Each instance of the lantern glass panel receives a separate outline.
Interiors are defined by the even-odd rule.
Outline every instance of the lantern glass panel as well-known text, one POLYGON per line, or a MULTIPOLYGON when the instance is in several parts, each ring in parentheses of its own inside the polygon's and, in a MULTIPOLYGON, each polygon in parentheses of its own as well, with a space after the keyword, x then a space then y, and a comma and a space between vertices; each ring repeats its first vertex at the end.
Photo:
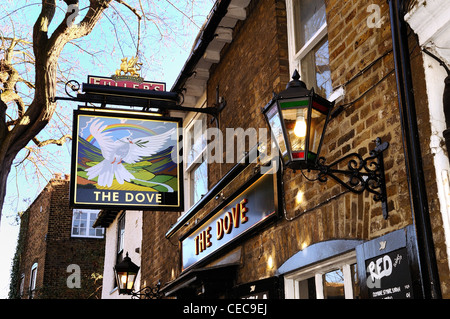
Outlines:
POLYGON ((321 140, 324 133, 325 125, 327 120, 327 116, 329 111, 329 107, 324 106, 316 101, 313 101, 311 115, 311 126, 310 141, 309 148, 310 152, 314 153, 314 156, 317 156, 320 151, 319 147, 320 147, 321 140))
POLYGON ((125 289, 127 280, 127 272, 117 272, 117 283, 119 287, 120 290, 125 289))
POLYGON ((284 139, 282 125, 280 115, 278 112, 277 104, 273 103, 270 107, 266 114, 269 125, 278 147, 283 157, 285 157, 287 153, 287 149, 286 144, 284 139))
POLYGON ((299 99, 287 101, 280 101, 280 106, 285 126, 290 144, 293 159, 304 159, 305 157, 307 129, 308 117, 308 107, 310 99, 308 98, 302 98, 304 99, 299 99))
POLYGON ((131 290, 133 289, 134 281, 135 281, 136 273, 128 273, 128 279, 126 289, 131 290))

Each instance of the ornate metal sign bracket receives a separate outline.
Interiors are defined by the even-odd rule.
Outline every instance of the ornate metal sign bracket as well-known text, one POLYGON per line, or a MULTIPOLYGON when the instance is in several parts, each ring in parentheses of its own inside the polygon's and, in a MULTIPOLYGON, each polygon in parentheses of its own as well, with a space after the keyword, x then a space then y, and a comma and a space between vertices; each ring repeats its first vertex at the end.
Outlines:
POLYGON ((83 83, 82 87, 80 83, 74 80, 71 80, 65 83, 65 91, 68 97, 53 97, 52 102, 60 100, 79 102, 95 104, 100 104, 101 109, 109 105, 116 105, 141 107, 145 111, 149 111, 150 107, 163 111, 174 110, 172 111, 192 112, 205 113, 214 117, 217 122, 218 115, 225 105, 225 103, 221 103, 210 107, 201 108, 182 106, 180 104, 180 98, 181 94, 173 92, 163 91, 155 91, 134 89, 121 87, 116 87, 83 83))
POLYGON ((315 167, 310 169, 319 171, 316 180, 327 183, 328 177, 330 177, 353 193, 360 194, 366 190, 373 194, 373 200, 382 202, 381 203, 384 220, 388 218, 388 210, 383 157, 383 153, 389 146, 388 142, 381 142, 381 138, 375 138, 376 147, 370 151, 370 156, 364 158, 360 155, 356 153, 351 153, 332 163, 327 165, 324 157, 320 157, 315 167), (339 165, 347 163, 347 169, 339 169, 339 165), (339 175, 344 175, 348 177, 347 182, 340 178, 339 175))
POLYGON ((133 291, 131 294, 131 298, 134 299, 160 299, 163 297, 163 293, 160 292, 161 283, 158 281, 157 285, 153 287, 151 287, 147 286, 136 292, 133 291))

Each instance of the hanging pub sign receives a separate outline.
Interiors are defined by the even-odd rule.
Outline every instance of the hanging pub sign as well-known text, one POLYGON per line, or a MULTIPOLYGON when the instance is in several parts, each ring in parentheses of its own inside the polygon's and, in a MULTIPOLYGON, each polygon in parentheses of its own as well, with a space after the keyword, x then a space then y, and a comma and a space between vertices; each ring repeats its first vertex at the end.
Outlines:
POLYGON ((225 206, 216 210, 211 212, 205 221, 199 223, 197 227, 181 241, 182 259, 182 269, 185 270, 195 264, 235 241, 278 214, 277 173, 268 173, 261 176, 250 184, 243 187, 235 196, 231 196, 231 200, 225 203, 225 206))
POLYGON ((72 207, 115 209, 166 210, 183 211, 182 173, 180 160, 178 160, 178 136, 176 132, 181 124, 181 120, 173 118, 150 116, 143 112, 132 112, 121 110, 82 108, 74 111, 74 122, 72 156, 72 173, 70 198, 72 207))

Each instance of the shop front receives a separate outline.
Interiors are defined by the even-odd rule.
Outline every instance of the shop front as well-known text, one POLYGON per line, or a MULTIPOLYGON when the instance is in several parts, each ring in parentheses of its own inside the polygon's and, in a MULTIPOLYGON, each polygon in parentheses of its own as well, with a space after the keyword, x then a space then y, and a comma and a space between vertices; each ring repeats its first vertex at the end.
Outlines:
POLYGON ((329 239, 306 245, 288 256, 286 252, 296 239, 293 221, 286 220, 280 170, 261 174, 259 164, 238 164, 200 201, 197 209, 193 208, 168 231, 166 237, 179 233, 180 275, 163 286, 161 290, 166 298, 185 299, 329 299, 407 299, 422 295, 414 237, 414 227, 410 226, 370 240, 358 238, 343 239, 329 239), (267 249, 272 244, 274 249, 267 249))
MULTIPOLYGON (((275 276, 249 282, 242 282, 243 263, 252 263, 245 251, 249 239, 258 237, 263 232, 277 224, 280 219, 280 171, 272 170, 262 174, 260 164, 250 163, 246 162, 236 165, 200 202, 198 211, 194 208, 189 211, 185 217, 193 226, 181 234, 179 245, 180 249, 181 275, 161 289, 166 297, 187 298, 241 298, 260 299, 277 298, 281 296, 279 278, 275 276)), ((180 219, 166 235, 176 232, 180 228, 186 225, 184 220, 180 219)))

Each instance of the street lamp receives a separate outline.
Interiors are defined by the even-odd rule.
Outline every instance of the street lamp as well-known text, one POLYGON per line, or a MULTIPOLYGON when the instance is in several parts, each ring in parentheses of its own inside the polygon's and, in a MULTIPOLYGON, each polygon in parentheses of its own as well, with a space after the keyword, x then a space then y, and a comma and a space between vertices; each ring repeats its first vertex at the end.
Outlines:
POLYGON ((114 270, 119 294, 123 294, 130 295, 135 298, 138 298, 142 296, 147 299, 156 299, 162 297, 159 291, 160 287, 160 282, 154 287, 146 287, 136 292, 133 289, 136 278, 140 267, 133 263, 126 252, 126 257, 119 263, 114 266, 114 270))
POLYGON ((300 80, 299 72, 295 70, 291 80, 283 91, 274 95, 272 99, 262 110, 276 144, 280 152, 284 166, 297 170, 317 171, 317 176, 314 180, 325 183, 331 177, 353 193, 361 193, 366 190, 374 194, 374 200, 382 203, 383 216, 386 220, 388 216, 387 200, 383 159, 383 153, 390 145, 386 142, 382 143, 378 137, 375 141, 377 145, 366 159, 357 153, 348 154, 330 164, 325 164, 325 158, 320 156, 322 146, 327 126, 330 120, 334 102, 331 102, 315 93, 313 88, 308 90, 304 82, 300 80), (345 182, 339 175, 344 175, 349 178, 345 182), (343 164, 347 164, 345 169, 342 168, 343 164))

